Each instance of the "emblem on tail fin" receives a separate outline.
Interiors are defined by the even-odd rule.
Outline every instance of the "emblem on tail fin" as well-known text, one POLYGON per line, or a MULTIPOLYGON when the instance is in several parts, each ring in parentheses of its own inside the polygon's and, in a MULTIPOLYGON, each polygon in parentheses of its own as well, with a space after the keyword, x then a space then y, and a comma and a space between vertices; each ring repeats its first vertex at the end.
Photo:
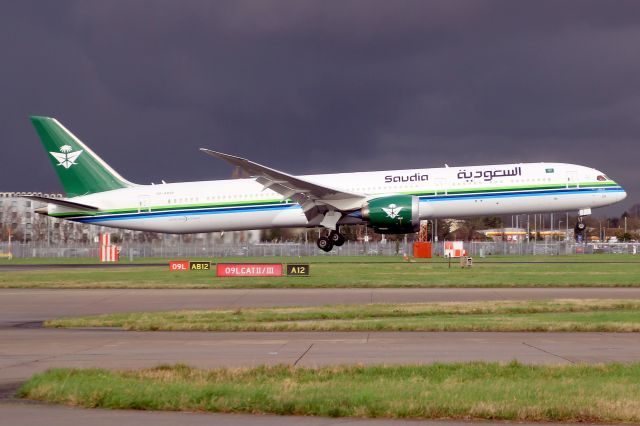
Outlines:
POLYGON ((77 164, 76 161, 81 154, 82 154, 83 150, 72 152, 72 147, 68 145, 64 145, 60 148, 60 152, 49 152, 59 162, 58 166, 62 166, 66 169, 69 169, 73 165, 77 164))

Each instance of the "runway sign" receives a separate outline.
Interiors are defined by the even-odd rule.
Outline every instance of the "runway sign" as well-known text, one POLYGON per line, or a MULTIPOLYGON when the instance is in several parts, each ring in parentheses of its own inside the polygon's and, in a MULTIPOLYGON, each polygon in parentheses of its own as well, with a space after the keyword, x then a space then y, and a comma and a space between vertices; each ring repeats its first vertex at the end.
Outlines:
POLYGON ((211 262, 203 261, 191 261, 189 264, 189 269, 192 271, 207 271, 211 269, 211 262))
POLYGON ((282 276, 283 271, 282 264, 217 264, 216 272, 218 277, 257 277, 282 276))
POLYGON ((444 256, 449 258, 453 257, 457 257, 466 256, 466 251, 463 245, 464 245, 463 241, 446 241, 444 244, 444 256))
POLYGON ((310 274, 310 265, 308 264, 287 264, 287 267, 286 272, 287 276, 309 276, 310 274))
POLYGON ((169 261, 169 267, 170 271, 188 271, 189 269, 189 261, 169 261))

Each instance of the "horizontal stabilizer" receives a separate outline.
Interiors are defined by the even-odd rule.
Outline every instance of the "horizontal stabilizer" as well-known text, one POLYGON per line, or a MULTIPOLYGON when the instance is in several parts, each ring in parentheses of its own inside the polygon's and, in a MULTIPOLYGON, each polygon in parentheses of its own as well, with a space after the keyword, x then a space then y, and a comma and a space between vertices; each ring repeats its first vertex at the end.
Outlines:
POLYGON ((84 204, 74 202, 58 198, 53 198, 41 196, 29 195, 31 196, 22 196, 22 198, 30 199, 30 200, 58 205, 69 208, 84 211, 98 211, 99 208, 92 206, 84 204))

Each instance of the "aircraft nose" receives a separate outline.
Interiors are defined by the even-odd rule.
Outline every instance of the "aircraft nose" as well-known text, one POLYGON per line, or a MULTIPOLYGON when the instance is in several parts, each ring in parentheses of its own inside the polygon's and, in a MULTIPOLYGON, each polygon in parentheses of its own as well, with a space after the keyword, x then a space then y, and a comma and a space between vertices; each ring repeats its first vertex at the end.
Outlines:
POLYGON ((627 197, 627 193, 622 186, 619 186, 620 190, 618 193, 618 200, 616 201, 621 201, 625 199, 627 197))

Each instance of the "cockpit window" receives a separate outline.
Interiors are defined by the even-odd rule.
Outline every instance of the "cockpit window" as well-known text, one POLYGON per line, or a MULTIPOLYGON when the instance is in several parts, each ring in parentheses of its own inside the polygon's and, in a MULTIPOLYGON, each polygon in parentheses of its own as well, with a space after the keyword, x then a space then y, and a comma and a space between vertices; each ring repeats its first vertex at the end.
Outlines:
POLYGON ((597 177, 597 181, 606 181, 610 179, 607 176, 603 175, 598 175, 597 177))

